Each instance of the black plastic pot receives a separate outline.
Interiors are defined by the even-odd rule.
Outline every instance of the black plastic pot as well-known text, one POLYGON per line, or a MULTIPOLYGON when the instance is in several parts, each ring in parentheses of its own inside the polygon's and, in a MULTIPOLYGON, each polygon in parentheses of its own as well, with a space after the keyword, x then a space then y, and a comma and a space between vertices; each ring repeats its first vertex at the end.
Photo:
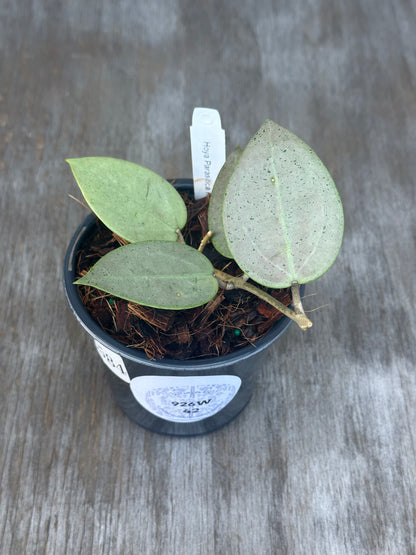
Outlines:
MULTIPOLYGON (((237 416, 247 404, 252 394, 256 379, 268 347, 278 339, 290 326, 291 320, 284 316, 266 336, 256 342, 256 346, 247 346, 225 356, 187 361, 165 360, 149 360, 144 353, 127 347, 114 339, 102 329, 86 310, 80 299, 75 281, 76 254, 84 242, 96 229, 95 216, 91 214, 77 229, 67 249, 64 264, 64 287, 69 304, 78 320, 93 339, 98 353, 108 369, 108 376, 114 399, 131 420, 143 427, 154 432, 179 436, 188 436, 207 433, 219 429, 237 416)), ((193 185, 190 179, 176 180, 175 185, 179 190, 189 188, 193 185)))

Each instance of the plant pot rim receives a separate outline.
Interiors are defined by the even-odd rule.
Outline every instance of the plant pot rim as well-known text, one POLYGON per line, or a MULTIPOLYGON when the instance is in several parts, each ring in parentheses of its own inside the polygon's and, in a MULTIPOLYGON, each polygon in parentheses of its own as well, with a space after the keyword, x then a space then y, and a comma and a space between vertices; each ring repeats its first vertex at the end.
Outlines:
MULTIPOLYGON (((92 317, 83 304, 78 293, 78 287, 74 284, 75 278, 75 257, 81 241, 85 233, 95 225, 96 216, 91 212, 78 227, 71 240, 65 253, 63 273, 63 285, 67 300, 75 316, 84 329, 97 341, 126 359, 146 365, 150 368, 178 369, 191 371, 222 368, 225 363, 237 362, 254 356, 269 346, 285 332, 293 321, 284 315, 265 336, 256 341, 255 345, 247 345, 225 355, 196 359, 189 359, 185 360, 164 358, 165 359, 149 359, 144 352, 129 347, 118 341, 105 331, 101 327, 92 317)), ((194 181, 188 178, 170 180, 177 189, 188 189, 194 181)))

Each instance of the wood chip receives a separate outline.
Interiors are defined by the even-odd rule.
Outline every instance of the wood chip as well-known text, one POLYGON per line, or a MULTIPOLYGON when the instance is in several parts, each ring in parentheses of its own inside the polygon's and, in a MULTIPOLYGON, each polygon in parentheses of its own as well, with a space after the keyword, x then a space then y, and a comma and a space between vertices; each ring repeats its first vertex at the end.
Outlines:
POLYGON ((168 331, 170 328, 174 319, 174 311, 164 310, 157 310, 153 308, 149 307, 142 306, 135 303, 129 302, 128 305, 128 309, 129 313, 149 323, 154 326, 163 331, 168 331))

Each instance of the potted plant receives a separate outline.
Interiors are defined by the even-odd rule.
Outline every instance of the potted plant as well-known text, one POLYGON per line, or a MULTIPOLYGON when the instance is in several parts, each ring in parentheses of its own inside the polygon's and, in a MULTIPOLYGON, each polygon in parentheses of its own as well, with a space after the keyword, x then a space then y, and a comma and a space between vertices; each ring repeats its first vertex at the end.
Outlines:
POLYGON ((187 244, 182 233, 187 221, 186 205, 178 190, 189 185, 189 180, 181 181, 176 189, 167 181, 150 170, 127 161, 104 157, 69 159, 69 164, 86 202, 93 212, 75 233, 67 251, 64 270, 64 283, 68 301, 78 319, 94 339, 99 354, 111 371, 109 377, 115 398, 130 418, 147 429, 174 435, 191 435, 212 431, 227 423, 241 411, 251 396, 258 368, 266 348, 280 336, 293 320, 304 331, 313 325, 303 310, 300 286, 318 278, 332 265, 340 249, 343 233, 343 211, 339 195, 327 170, 312 149, 292 133, 267 119, 244 149, 237 148, 227 159, 216 180, 208 205, 208 229, 201 237, 197 248, 187 244), (258 302, 284 314, 265 337, 223 356, 198 358, 189 360, 155 359, 114 339, 91 317, 79 295, 79 287, 91 288, 107 298, 109 303, 123 302, 135 307, 150 307, 163 312, 188 311, 196 307, 213 307, 224 291, 245 291, 258 302), (111 231, 119 246, 110 250, 81 275, 77 274, 77 253, 96 230, 97 218, 111 231), (292 295, 292 308, 277 300, 273 291, 290 288, 292 295), (215 267, 215 257, 206 254, 209 247, 220 254, 222 261, 229 260, 238 271, 227 272, 228 264, 215 267))

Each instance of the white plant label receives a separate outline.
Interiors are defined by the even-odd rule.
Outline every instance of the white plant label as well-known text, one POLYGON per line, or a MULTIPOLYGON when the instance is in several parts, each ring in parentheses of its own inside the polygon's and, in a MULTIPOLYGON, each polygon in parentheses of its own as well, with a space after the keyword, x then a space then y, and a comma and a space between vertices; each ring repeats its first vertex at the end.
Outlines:
POLYGON ((219 112, 215 109, 203 108, 194 108, 190 130, 194 191, 195 199, 199 199, 204 197, 211 192, 216 178, 226 160, 225 133, 221 126, 221 120, 219 112))
POLYGON ((119 355, 100 343, 96 340, 94 340, 95 346, 99 355, 108 368, 121 379, 128 383, 130 382, 130 378, 124 363, 120 355, 119 355))
POLYGON ((241 385, 241 380, 238 376, 228 375, 213 375, 209 376, 141 376, 133 378, 130 383, 131 391, 138 402, 147 410, 158 417, 171 422, 183 423, 200 421, 214 415, 226 406, 235 396, 241 385))

